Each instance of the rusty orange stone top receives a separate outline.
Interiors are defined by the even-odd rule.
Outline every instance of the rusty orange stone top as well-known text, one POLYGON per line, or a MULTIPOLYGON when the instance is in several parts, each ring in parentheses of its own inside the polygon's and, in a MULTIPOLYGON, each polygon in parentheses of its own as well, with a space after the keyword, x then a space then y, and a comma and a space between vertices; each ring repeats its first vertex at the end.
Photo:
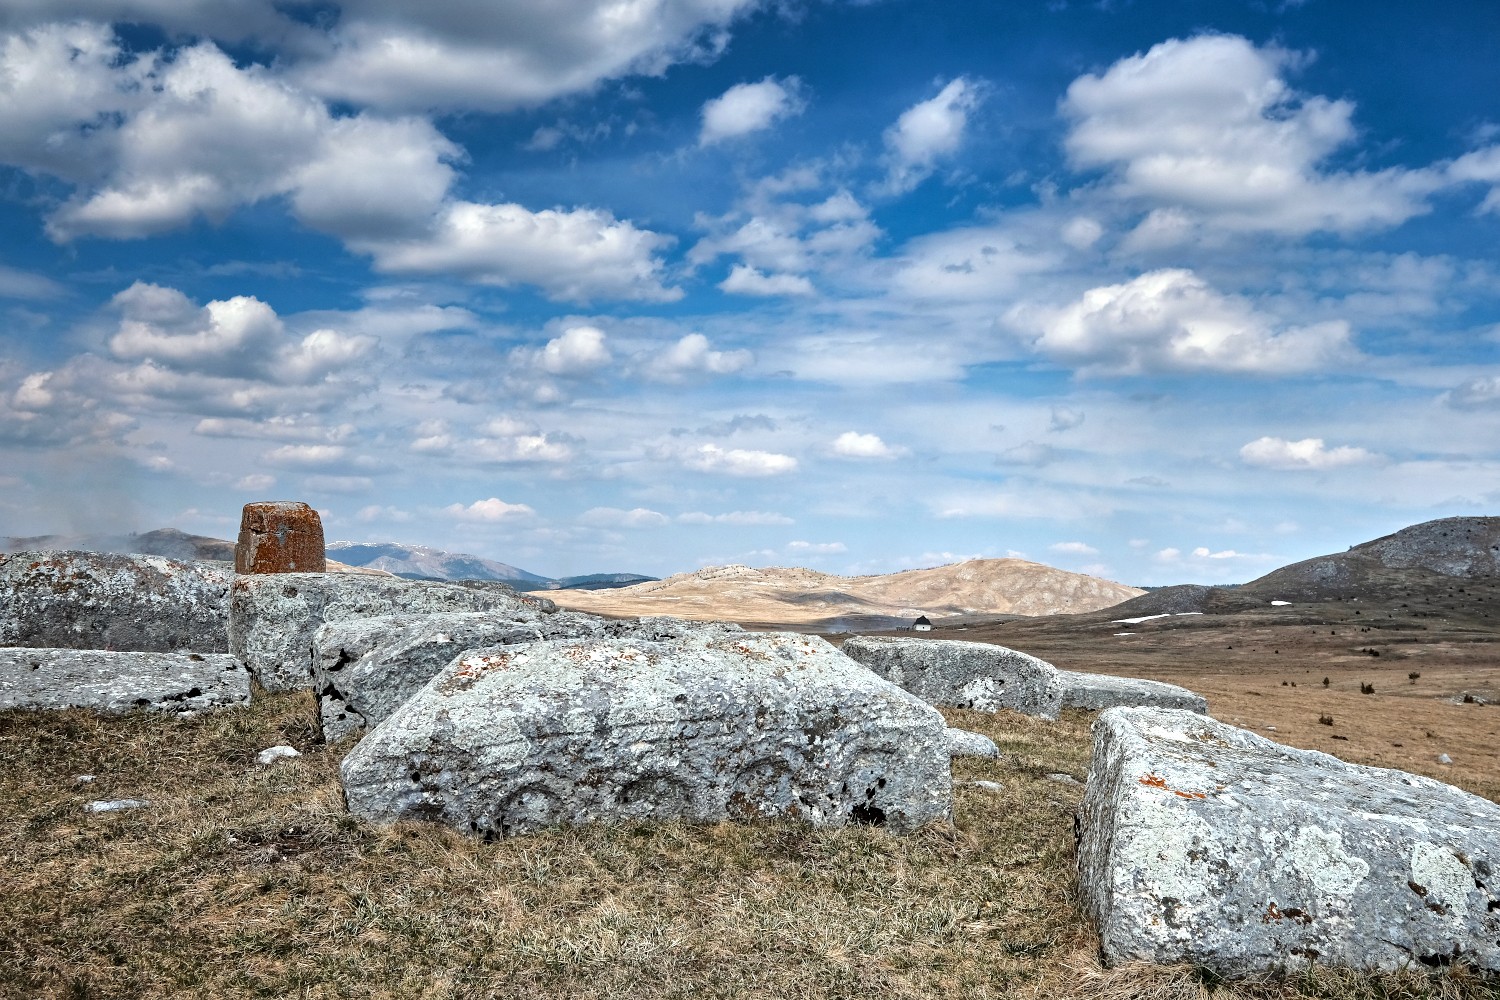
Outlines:
POLYGON ((295 501, 250 502, 244 506, 241 526, 235 550, 235 571, 240 574, 262 574, 327 571, 324 534, 319 514, 306 503, 295 501))

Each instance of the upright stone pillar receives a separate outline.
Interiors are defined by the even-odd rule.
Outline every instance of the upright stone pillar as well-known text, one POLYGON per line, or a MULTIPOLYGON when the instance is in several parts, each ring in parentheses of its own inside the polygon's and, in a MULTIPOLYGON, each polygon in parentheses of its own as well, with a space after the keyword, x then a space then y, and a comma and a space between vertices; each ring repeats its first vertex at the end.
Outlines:
POLYGON ((324 535, 319 514, 306 503, 294 501, 270 501, 246 504, 243 509, 241 526, 235 551, 235 569, 238 574, 257 574, 327 572, 324 535))

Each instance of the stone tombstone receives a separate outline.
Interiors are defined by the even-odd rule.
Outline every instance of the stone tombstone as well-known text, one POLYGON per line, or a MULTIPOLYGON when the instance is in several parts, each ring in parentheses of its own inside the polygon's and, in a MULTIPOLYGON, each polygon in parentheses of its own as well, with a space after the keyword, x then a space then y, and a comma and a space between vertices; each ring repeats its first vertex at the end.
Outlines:
POLYGON ((958 707, 988 712, 1009 709, 1048 719, 1057 719, 1060 713, 1062 686, 1058 670, 1048 662, 1006 647, 985 643, 879 636, 857 636, 846 641, 842 647, 844 654, 881 676, 935 706, 958 707))
POLYGON ((354 735, 385 720, 464 650, 558 639, 627 638, 641 641, 664 642, 741 632, 737 624, 702 623, 666 618, 612 620, 580 612, 525 614, 515 611, 465 611, 359 617, 327 622, 312 635, 312 686, 318 697, 324 737, 329 743, 354 735))
POLYGON ((780 816, 823 827, 855 822, 882 824, 899 833, 951 817, 950 754, 943 717, 934 708, 850 661, 821 638, 789 633, 704 632, 695 637, 656 641, 635 638, 544 641, 463 652, 383 722, 371 729, 341 763, 341 776, 351 814, 374 823, 423 818, 489 838, 535 832, 555 824, 676 819, 701 822, 780 816))
POLYGON ((1105 962, 1190 963, 1226 977, 1305 969, 1312 963, 1368 970, 1439 970, 1464 967, 1490 974, 1500 973, 1500 805, 1451 786, 1400 771, 1351 764, 1319 752, 1295 749, 1183 709, 1117 707, 1104 710, 1094 724, 1094 754, 1079 819, 1078 863, 1082 903, 1098 925, 1105 962))
POLYGON ((227 651, 228 592, 234 575, 224 565, 199 561, 180 561, 152 555, 128 555, 66 550, 47 550, 0 554, 0 646, 163 652, 188 650, 206 653, 227 651))
POLYGON ((439 582, 335 573, 239 574, 230 589, 228 639, 229 651, 243 662, 257 681, 269 691, 280 692, 312 687, 313 636, 325 623, 387 615, 485 611, 500 612, 516 620, 530 620, 556 609, 550 601, 519 593, 496 581, 439 582))
POLYGON ((1058 671, 1063 684, 1062 706, 1096 711, 1114 707, 1154 707, 1184 709, 1201 714, 1207 714, 1207 702, 1205 698, 1181 686, 1150 680, 1066 671, 1058 671))
POLYGON ((249 672, 227 653, 165 652, 122 652, 92 649, 0 647, 0 709, 60 709, 76 707, 111 713, 141 710, 188 716, 207 709, 247 705, 251 696, 249 672))
POLYGON ((310 505, 299 501, 265 501, 246 504, 243 509, 241 526, 235 550, 235 571, 239 574, 259 574, 327 572, 324 534, 319 515, 310 505))

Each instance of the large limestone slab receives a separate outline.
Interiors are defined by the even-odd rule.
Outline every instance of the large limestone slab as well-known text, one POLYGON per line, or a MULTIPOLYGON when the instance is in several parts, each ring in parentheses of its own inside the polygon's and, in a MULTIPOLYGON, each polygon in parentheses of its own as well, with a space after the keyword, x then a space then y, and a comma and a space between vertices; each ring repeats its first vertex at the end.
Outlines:
POLYGON ((277 692, 311 687, 312 681, 312 638, 323 623, 397 613, 418 614, 459 611, 499 611, 521 619, 533 618, 553 608, 551 602, 524 596, 499 583, 445 583, 347 574, 287 573, 235 576, 230 594, 229 647, 267 690, 277 692))
POLYGON ((0 709, 56 709, 80 707, 113 713, 140 710, 185 714, 212 708, 248 704, 250 697, 250 674, 232 657, 224 653, 211 654, 32 648, 0 648, 0 709))
POLYGON ((233 575, 225 566, 202 562, 180 561, 152 555, 124 555, 72 550, 46 550, 0 554, 0 646, 166 652, 181 650, 222 653, 228 648, 227 625, 228 591, 233 575))
POLYGON ((783 633, 724 633, 663 642, 623 639, 563 640, 465 652, 373 730, 344 758, 341 773, 350 812, 371 822, 426 818, 491 838, 531 832, 554 824, 679 817, 694 821, 786 816, 820 826, 872 821, 903 831, 950 816, 951 781, 944 720, 934 708, 852 663, 820 638, 783 633))
POLYGON ((326 623, 312 637, 313 689, 318 695, 323 734, 331 742, 356 734, 388 717, 464 650, 564 638, 634 638, 659 641, 740 630, 737 625, 695 623, 669 618, 610 620, 584 613, 562 612, 519 620, 506 614, 494 612, 455 612, 424 615, 393 615, 326 623))
POLYGON ((1201 714, 1207 712, 1207 702, 1205 698, 1181 686, 1150 680, 1065 671, 1058 671, 1062 684, 1062 706, 1093 710, 1100 710, 1113 707, 1151 707, 1183 709, 1201 714))
POLYGON ((1440 968, 1461 964, 1500 973, 1500 805, 1429 779, 1396 771, 1352 765, 1322 753, 1287 748, 1250 733, 1183 710, 1114 707, 1096 719, 1094 754, 1080 819, 1079 869, 1085 906, 1098 922, 1105 961, 1189 962, 1228 976, 1307 966, 1310 962, 1377 970, 1440 968))
POLYGON ((1060 711, 1062 686, 1057 669, 1041 659, 1001 646, 983 643, 908 638, 863 636, 847 639, 842 648, 844 653, 884 678, 900 686, 933 705, 966 708, 992 712, 1004 708, 1056 720, 1060 711))

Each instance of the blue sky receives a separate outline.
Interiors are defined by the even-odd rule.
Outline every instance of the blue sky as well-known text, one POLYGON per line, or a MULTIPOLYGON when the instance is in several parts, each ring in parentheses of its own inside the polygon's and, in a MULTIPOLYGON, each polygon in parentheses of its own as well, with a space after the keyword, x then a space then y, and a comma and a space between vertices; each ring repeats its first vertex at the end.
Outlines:
POLYGON ((10 0, 0 18, 0 534, 178 528, 232 538, 244 501, 303 498, 321 509, 329 538, 417 542, 478 553, 549 575, 623 570, 661 575, 729 561, 872 574, 978 556, 1016 555, 1133 584, 1238 581, 1432 517, 1495 513, 1500 496, 1500 9, 1488 0, 1437 5, 1231 2, 1034 3, 796 0, 558 0, 544 5, 453 0, 305 3, 258 0, 10 0))

